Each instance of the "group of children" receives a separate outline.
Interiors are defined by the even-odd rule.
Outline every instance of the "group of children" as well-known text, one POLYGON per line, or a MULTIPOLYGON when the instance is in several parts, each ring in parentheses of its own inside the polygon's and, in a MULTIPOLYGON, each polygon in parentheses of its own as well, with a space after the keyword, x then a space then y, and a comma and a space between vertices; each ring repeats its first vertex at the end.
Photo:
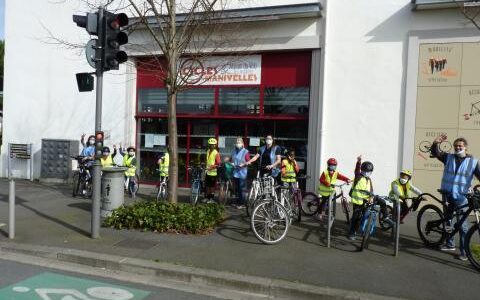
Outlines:
MULTIPOLYGON (((372 163, 368 161, 362 162, 362 157, 358 155, 355 170, 355 176, 350 193, 353 211, 349 233, 349 240, 355 240, 362 216, 365 204, 373 200, 373 186, 371 177, 374 167, 372 163)), ((400 222, 402 223, 408 212, 408 206, 406 202, 406 198, 410 198, 412 192, 418 195, 422 192, 411 183, 412 173, 410 170, 402 170, 397 178, 391 183, 389 197, 401 202, 400 222)), ((349 178, 341 174, 336 170, 337 166, 337 160, 331 157, 327 162, 327 168, 322 174, 320 178, 320 184, 318 190, 319 197, 323 198, 317 214, 322 215, 322 209, 328 201, 330 195, 334 190, 334 186, 337 180, 340 180, 349 183, 353 182, 349 178)))

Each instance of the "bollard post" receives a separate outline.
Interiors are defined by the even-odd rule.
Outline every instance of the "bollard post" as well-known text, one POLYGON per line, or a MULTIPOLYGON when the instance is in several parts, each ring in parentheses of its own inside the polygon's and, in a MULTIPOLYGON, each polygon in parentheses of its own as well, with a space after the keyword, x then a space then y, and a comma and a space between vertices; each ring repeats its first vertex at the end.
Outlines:
POLYGON ((330 248, 331 246, 331 229, 333 222, 332 218, 333 196, 336 193, 332 192, 329 197, 328 202, 327 224, 327 248, 330 248))
POLYGON ((15 235, 15 182, 12 178, 9 181, 9 226, 8 235, 9 239, 14 239, 15 235))
POLYGON ((395 229, 396 227, 395 234, 395 243, 394 256, 396 257, 398 256, 399 248, 399 241, 400 223, 400 199, 398 199, 395 204, 396 206, 396 218, 395 229))

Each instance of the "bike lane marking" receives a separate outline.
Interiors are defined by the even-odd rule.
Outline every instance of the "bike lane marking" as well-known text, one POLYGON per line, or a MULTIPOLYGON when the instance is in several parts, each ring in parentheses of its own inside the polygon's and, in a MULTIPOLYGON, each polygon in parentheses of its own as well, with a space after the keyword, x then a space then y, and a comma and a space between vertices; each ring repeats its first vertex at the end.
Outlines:
POLYGON ((0 289, 0 299, 31 300, 125 300, 141 300, 148 296, 151 292, 123 286, 110 284, 108 283, 63 275, 49 272, 45 272, 0 289))

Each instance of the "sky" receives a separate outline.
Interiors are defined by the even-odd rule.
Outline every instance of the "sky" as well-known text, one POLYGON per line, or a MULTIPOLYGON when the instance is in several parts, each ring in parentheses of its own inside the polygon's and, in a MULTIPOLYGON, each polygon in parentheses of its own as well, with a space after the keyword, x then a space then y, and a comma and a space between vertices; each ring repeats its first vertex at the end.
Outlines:
POLYGON ((0 0, 0 40, 2 40, 4 39, 5 17, 5 0, 0 0))

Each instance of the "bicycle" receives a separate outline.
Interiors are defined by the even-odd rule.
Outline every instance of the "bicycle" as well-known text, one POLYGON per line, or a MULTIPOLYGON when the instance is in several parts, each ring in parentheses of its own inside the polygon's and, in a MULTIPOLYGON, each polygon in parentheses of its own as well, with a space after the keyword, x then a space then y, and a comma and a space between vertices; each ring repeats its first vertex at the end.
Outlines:
POLYGON ((156 201, 164 201, 167 199, 168 195, 168 176, 161 176, 160 179, 157 192, 156 201))
POLYGON ((220 176, 218 177, 220 178, 219 183, 219 193, 218 197, 219 199, 219 203, 226 205, 228 201, 233 195, 233 186, 234 186, 231 178, 227 178, 227 177, 225 173, 225 167, 221 166, 218 171, 219 171, 220 176))
POLYGON ((188 170, 192 175, 191 195, 190 199, 192 205, 196 205, 198 201, 203 186, 203 182, 202 178, 205 171, 204 167, 198 166, 194 166, 196 167, 189 167, 188 170))
POLYGON ((282 240, 286 236, 291 221, 290 220, 289 213, 283 205, 278 201, 276 189, 283 187, 281 186, 274 186, 274 178, 270 176, 267 176, 259 179, 259 183, 262 187, 261 188, 262 194, 258 196, 264 201, 258 202, 252 212, 251 221, 251 227, 257 239, 266 244, 275 244, 282 240))
POLYGON ((93 192, 92 187, 91 176, 87 169, 85 160, 85 156, 77 155, 79 156, 72 156, 70 157, 78 161, 78 170, 74 171, 72 178, 73 187, 72 194, 73 197, 77 197, 79 195, 83 196, 86 198, 90 198, 93 192))
MULTIPOLYGON (((301 213, 302 209, 303 193, 299 186, 299 182, 295 181, 286 189, 282 188, 281 191, 281 196, 286 197, 283 203, 281 199, 281 202, 285 207, 289 213, 291 220, 296 220, 301 223, 301 213)), ((305 180, 309 178, 309 176, 298 176, 294 179, 301 180, 305 180)))
MULTIPOLYGON (((411 197, 405 198, 402 200, 406 203, 407 207, 407 208, 400 217, 400 224, 402 224, 404 218, 412 211, 416 211, 418 208, 421 202, 427 200, 422 197, 429 194, 424 193, 416 197, 411 197), (409 206, 407 200, 411 200, 411 204, 409 206)), ((387 218, 391 219, 395 221, 396 221, 396 215, 394 212, 393 206, 387 205, 385 215, 381 211, 380 214, 379 219, 381 220, 387 218)), ((388 230, 392 228, 390 222, 380 222, 380 227, 381 225, 382 230, 388 230)))
MULTIPOLYGON (((349 183, 344 183, 340 184, 336 184, 332 185, 336 188, 339 188, 339 193, 337 193, 337 189, 335 190, 335 194, 332 200, 333 207, 332 212, 334 218, 336 215, 336 200, 340 198, 342 207, 342 210, 345 215, 347 224, 350 224, 350 215, 351 215, 349 203, 347 199, 343 190, 344 185, 345 187, 349 183)), ((318 212, 318 208, 320 207, 322 198, 316 194, 311 192, 309 192, 304 194, 301 207, 304 214, 308 216, 312 216, 318 212)), ((325 207, 328 208, 328 202, 325 207)))
MULTIPOLYGON (((470 262, 476 269, 480 270, 480 220, 479 216, 480 208, 480 184, 474 187, 472 192, 466 195, 467 203, 457 209, 468 208, 464 213, 457 210, 453 212, 452 218, 459 218, 461 219, 452 226, 447 225, 448 221, 439 207, 433 204, 428 204, 421 208, 417 217, 417 229, 422 240, 427 247, 438 247, 447 239, 454 236, 460 229, 462 223, 466 221, 470 214, 474 212, 474 224, 469 229, 465 237, 465 248, 466 254, 470 262), (431 220, 423 222, 428 216, 431 220)), ((424 193, 441 204, 444 212, 448 208, 447 198, 448 192, 442 190, 438 190, 442 195, 442 201, 430 194, 424 193)))
MULTIPOLYGON (((363 214, 359 229, 362 234, 362 240, 360 248, 360 251, 363 251, 364 249, 368 249, 368 243, 371 236, 374 235, 376 227, 376 221, 379 216, 380 212, 382 206, 386 206, 388 202, 393 202, 394 200, 388 197, 384 196, 379 196, 375 195, 371 203, 367 203, 363 214)), ((383 219, 379 217, 379 222, 386 222, 389 220, 389 222, 394 229, 395 234, 397 229, 392 219, 383 219)))
POLYGON ((247 198, 246 209, 246 214, 248 218, 250 215, 250 211, 253 211, 254 208, 259 199, 259 196, 263 193, 261 188, 260 179, 260 171, 258 171, 257 174, 256 178, 252 181, 251 187, 247 198))
POLYGON ((139 177, 136 173, 135 176, 124 176, 125 180, 124 178, 125 189, 128 193, 132 199, 135 199, 139 189, 139 177))

